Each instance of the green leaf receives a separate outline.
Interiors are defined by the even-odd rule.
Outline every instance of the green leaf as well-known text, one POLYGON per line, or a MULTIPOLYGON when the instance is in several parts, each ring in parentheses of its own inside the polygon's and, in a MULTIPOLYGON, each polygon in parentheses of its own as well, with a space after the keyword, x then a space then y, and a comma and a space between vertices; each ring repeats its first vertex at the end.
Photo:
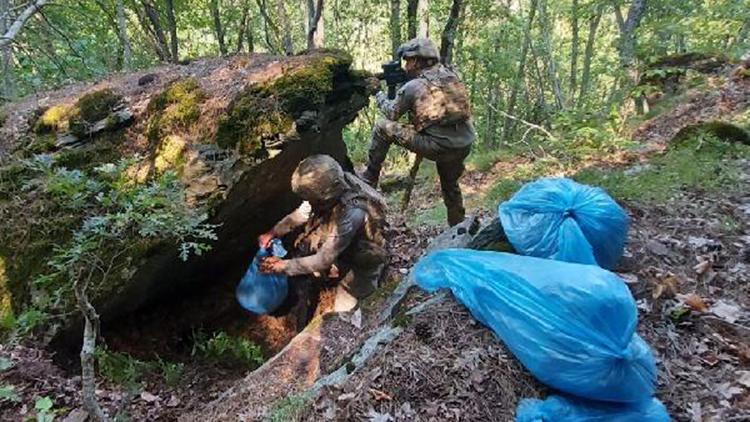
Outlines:
POLYGON ((13 367, 13 362, 10 360, 6 358, 0 357, 0 372, 4 371, 13 367))
POLYGON ((35 404, 35 409, 41 412, 47 412, 51 410, 53 408, 54 404, 52 400, 48 397, 44 397, 42 398, 37 400, 35 404))
POLYGON ((0 386, 0 401, 4 400, 8 400, 14 402, 19 402, 20 398, 15 390, 15 386, 9 385, 0 386))

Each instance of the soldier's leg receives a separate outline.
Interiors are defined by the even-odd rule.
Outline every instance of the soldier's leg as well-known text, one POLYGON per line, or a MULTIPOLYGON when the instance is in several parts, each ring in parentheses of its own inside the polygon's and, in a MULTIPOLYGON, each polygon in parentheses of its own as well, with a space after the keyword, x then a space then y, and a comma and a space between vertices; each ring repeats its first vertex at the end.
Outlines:
POLYGON ((450 226, 458 224, 464 220, 465 214, 463 203, 462 193, 459 184, 459 179, 464 171, 464 165, 463 161, 468 154, 468 150, 466 155, 460 156, 456 159, 437 162, 437 170, 439 175, 443 199, 447 210, 447 219, 450 226))
POLYGON ((410 126, 384 119, 379 119, 373 127, 371 144, 368 153, 368 159, 366 169, 362 176, 363 180, 372 186, 376 186, 384 162, 391 144, 396 143, 401 144, 416 136, 416 131, 410 126))

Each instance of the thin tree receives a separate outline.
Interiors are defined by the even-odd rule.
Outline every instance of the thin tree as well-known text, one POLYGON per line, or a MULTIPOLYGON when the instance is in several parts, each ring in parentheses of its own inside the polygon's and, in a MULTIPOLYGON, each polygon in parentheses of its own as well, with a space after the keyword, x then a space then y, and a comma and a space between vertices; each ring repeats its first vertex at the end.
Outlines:
POLYGON ((280 41, 281 37, 279 28, 274 22, 268 12, 267 4, 267 0, 256 0, 262 18, 263 18, 265 39, 266 45, 271 52, 277 53, 281 51, 280 46, 280 41))
POLYGON ((241 53, 243 49, 245 41, 247 38, 248 48, 248 52, 253 52, 254 48, 254 42, 251 25, 250 25, 252 17, 250 13, 250 5, 247 0, 242 3, 242 14, 238 31, 238 35, 236 47, 236 53, 241 53))
POLYGON ((280 22, 282 35, 284 53, 287 55, 292 55, 294 51, 293 43, 291 35, 291 26, 289 18, 287 14, 286 9, 284 4, 284 0, 277 0, 276 4, 277 8, 277 14, 280 22))
POLYGON ((589 19, 589 27, 586 45, 585 48, 582 74, 580 87, 580 91, 578 97, 577 104, 580 105, 587 97, 590 85, 591 63, 593 58, 596 35, 601 19, 603 12, 603 5, 599 4, 596 9, 593 16, 589 19))
POLYGON ((563 108, 565 103, 560 80, 557 70, 556 62, 552 48, 551 34, 552 28, 549 19, 548 9, 547 8, 548 4, 546 0, 542 0, 539 7, 540 9, 542 40, 543 52, 546 59, 546 68, 550 82, 551 80, 555 100, 555 104, 558 110, 563 108))
MULTIPOLYGON (((1 55, 0 60, 1 60, 0 64, 2 73, 2 85, 0 88, 0 94, 3 99, 9 99, 14 97, 15 93, 15 89, 13 73, 13 50, 10 44, 3 46, 0 50, 1 55)), ((11 11, 10 4, 10 0, 0 0, 0 33, 5 34, 11 24, 11 19, 10 15, 11 11)))
POLYGON ((430 34, 430 18, 429 11, 430 7, 429 0, 418 0, 417 13, 418 22, 417 33, 418 36, 424 38, 429 38, 430 34))
POLYGON ((157 55, 162 61, 171 61, 172 58, 170 54, 167 40, 162 27, 158 10, 150 0, 140 0, 145 14, 144 19, 142 19, 142 25, 148 28, 148 32, 152 35, 157 55))
POLYGON ((393 60, 398 59, 397 50, 401 43, 401 31, 400 8, 400 0, 390 0, 390 23, 389 25, 393 60))
POLYGON ((448 65, 452 64, 454 46, 458 28, 465 3, 461 0, 453 0, 450 12, 444 29, 442 33, 441 40, 440 54, 442 63, 448 65))
POLYGON ((310 49, 323 47, 324 43, 324 25, 323 14, 324 0, 317 0, 317 4, 312 0, 306 0, 306 9, 308 18, 307 29, 308 27, 307 36, 307 48, 310 49))
POLYGON ((127 25, 125 13, 124 0, 117 0, 116 5, 118 36, 123 48, 123 68, 129 71, 132 67, 132 46, 127 31, 127 25))
POLYGON ((417 35, 417 12, 419 1, 417 0, 407 0, 407 35, 408 39, 414 39, 417 35))
MULTIPOLYGON (((538 0, 531 0, 530 8, 527 23, 524 30, 522 49, 516 78, 512 82, 510 97, 509 96, 507 114, 512 116, 514 112, 518 95, 518 91, 524 82, 525 76, 526 59, 530 48, 531 40, 531 30, 538 4, 538 0)), ((503 144, 509 137, 514 124, 514 120, 506 115, 504 122, 499 144, 503 144)))
POLYGON ((213 22, 214 29, 219 47, 220 53, 223 56, 227 55, 227 50, 225 42, 225 35, 223 27, 221 21, 219 6, 219 0, 211 0, 209 3, 209 7, 213 22))
POLYGON ((569 90, 571 101, 574 96, 577 86, 578 61, 579 51, 579 24, 578 20, 579 10, 578 0, 572 0, 571 15, 571 28, 572 32, 571 47, 570 76, 568 92, 569 90))
MULTIPOLYGON (((634 0, 628 10, 627 18, 624 19, 618 3, 613 1, 613 5, 618 26, 620 30, 620 36, 618 46, 620 64, 625 73, 628 77, 631 85, 637 85, 639 78, 638 71, 635 65, 635 47, 636 39, 635 32, 641 21, 645 13, 647 5, 646 0, 634 0)), ((637 113, 643 114, 645 100, 641 94, 640 98, 634 98, 637 113)))
MULTIPOLYGON (((23 9, 10 24, 5 31, 2 31, 2 35, 0 37, 0 49, 4 48, 12 43, 21 31, 28 20, 30 18, 51 1, 49 0, 36 0, 23 6, 21 6, 23 9)), ((15 6, 16 5, 9 5, 9 10, 11 6, 14 9, 19 8, 15 6)))
POLYGON ((174 6, 173 0, 166 0, 166 6, 167 22, 170 35, 170 49, 171 61, 175 63, 179 61, 178 45, 177 30, 177 24, 175 15, 174 6))

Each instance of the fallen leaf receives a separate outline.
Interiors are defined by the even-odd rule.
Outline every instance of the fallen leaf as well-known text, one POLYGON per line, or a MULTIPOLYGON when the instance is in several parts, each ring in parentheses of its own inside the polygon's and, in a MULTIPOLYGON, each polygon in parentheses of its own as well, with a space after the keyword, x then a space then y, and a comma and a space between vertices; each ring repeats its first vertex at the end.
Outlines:
POLYGON ((141 393, 140 398, 148 403, 151 403, 156 401, 159 400, 159 397, 148 392, 145 391, 141 393))
POLYGON ((373 396, 376 401, 392 401, 392 397, 388 394, 380 390, 375 389, 370 387, 369 391, 373 396))
POLYGON ((394 420, 392 416, 388 413, 380 413, 374 410, 375 409, 370 409, 366 416, 368 417, 370 422, 389 422, 394 420))
POLYGON ((180 399, 177 396, 173 395, 172 395, 166 404, 166 406, 171 408, 176 407, 181 403, 180 399))
POLYGON ((741 309, 739 306, 728 303, 720 300, 711 307, 710 311, 715 315, 721 318, 730 323, 736 322, 741 316, 741 309))
POLYGON ((684 295, 682 294, 677 294, 676 298, 681 301, 691 309, 703 313, 708 312, 708 307, 705 302, 701 297, 694 293, 684 295))
POLYGON ((660 256, 664 256, 669 254, 669 249, 663 244, 655 240, 650 240, 646 245, 646 249, 651 252, 655 254, 660 256))
POLYGON ((337 398, 338 401, 345 401, 350 400, 356 397, 356 393, 352 392, 348 393, 347 393, 339 395, 337 398))
POLYGON ((653 299, 658 299, 663 296, 666 297, 673 297, 677 294, 678 290, 679 280, 674 274, 668 273, 663 279, 658 282, 653 291, 652 294, 653 299))
POLYGON ((718 357, 714 354, 707 354, 709 355, 701 356, 701 360, 706 364, 711 367, 715 366, 719 361, 718 357))
POLYGON ((353 314, 350 319, 350 323, 358 329, 362 329, 362 314, 361 309, 358 308, 353 314))
POLYGON ((730 385, 732 384, 728 382, 721 384, 717 387, 717 392, 723 397, 728 400, 729 400, 733 397, 742 393, 742 389, 738 387, 730 385))
POLYGON ((712 264, 710 261, 706 260, 707 261, 701 261, 696 265, 692 268, 696 271, 697 274, 701 275, 705 273, 710 269, 712 264))

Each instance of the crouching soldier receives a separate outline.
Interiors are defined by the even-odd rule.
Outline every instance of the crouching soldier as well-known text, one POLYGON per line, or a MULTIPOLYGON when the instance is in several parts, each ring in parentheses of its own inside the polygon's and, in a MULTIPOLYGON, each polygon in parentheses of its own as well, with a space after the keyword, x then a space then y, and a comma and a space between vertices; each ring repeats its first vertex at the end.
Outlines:
POLYGON ((332 281, 337 283, 334 311, 341 312, 350 310, 356 306, 358 300, 370 295, 377 287, 385 272, 388 260, 383 231, 385 220, 385 203, 380 194, 353 175, 345 172, 334 159, 326 155, 314 155, 302 161, 293 174, 291 182, 293 191, 304 201, 301 206, 276 224, 271 230, 259 237, 260 247, 266 247, 273 238, 283 236, 300 226, 305 226, 294 243, 294 259, 267 258, 261 263, 260 270, 267 273, 281 273, 290 276, 308 276, 311 282, 321 282, 332 281))
POLYGON ((376 93, 376 102, 386 118, 377 121, 373 129, 371 145, 366 169, 362 175, 363 179, 373 187, 377 186, 381 168, 391 144, 395 143, 423 157, 436 162, 440 181, 442 194, 447 210, 448 223, 452 226, 463 221, 465 212, 462 195, 458 181, 464 170, 464 160, 468 155, 475 136, 475 131, 470 119, 470 109, 466 88, 453 71, 439 63, 439 54, 434 42, 425 38, 415 38, 401 45, 397 52, 405 62, 405 70, 410 80, 399 89, 394 100, 389 100, 383 92, 376 93), (398 122, 399 118, 408 113, 409 125, 398 122))

